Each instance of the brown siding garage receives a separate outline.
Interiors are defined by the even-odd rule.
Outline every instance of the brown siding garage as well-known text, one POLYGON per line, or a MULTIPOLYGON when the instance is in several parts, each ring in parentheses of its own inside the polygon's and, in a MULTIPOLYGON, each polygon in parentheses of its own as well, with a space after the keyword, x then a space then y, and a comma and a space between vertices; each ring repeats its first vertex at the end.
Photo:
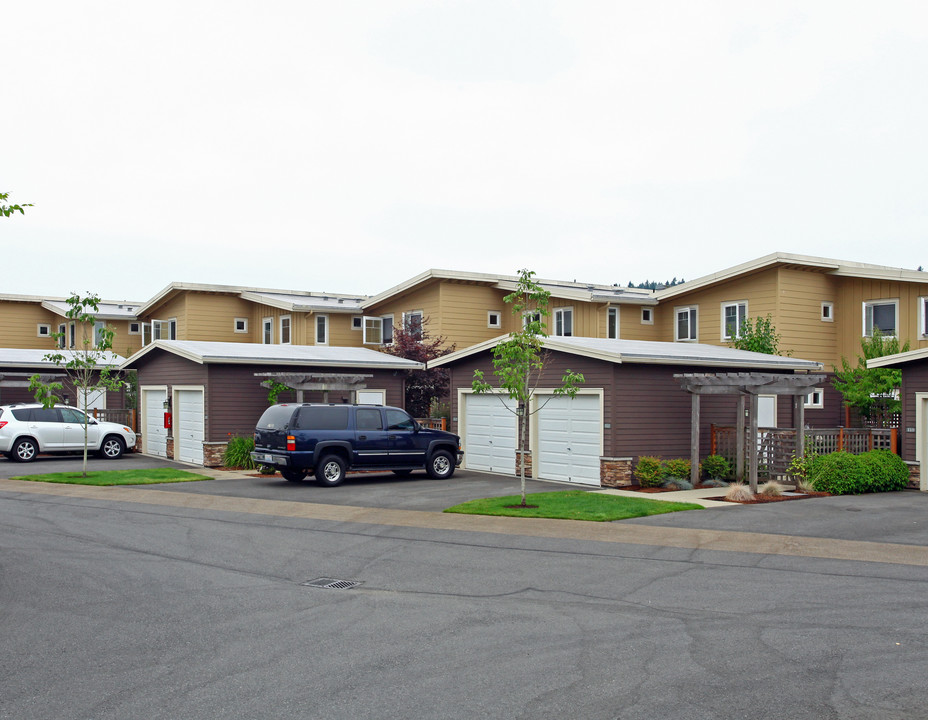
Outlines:
MULTIPOLYGON (((706 345, 579 338, 549 338, 544 342, 549 354, 537 393, 558 387, 565 369, 581 372, 586 377, 580 393, 599 398, 582 400, 584 435, 559 433, 555 428, 548 440, 560 441, 566 454, 575 453, 581 444, 583 453, 591 453, 593 443, 599 443, 599 471, 576 477, 566 475, 562 470, 541 467, 539 452, 554 456, 554 450, 545 451, 539 420, 548 407, 530 418, 529 442, 533 477, 598 484, 617 473, 627 477, 631 467, 640 455, 688 458, 690 454, 691 422, 691 397, 673 375, 688 373, 774 372, 788 374, 800 371, 818 371, 822 367, 816 362, 759 354, 706 345), (588 420, 598 408, 599 431, 595 433, 588 420)), ((429 367, 447 366, 451 373, 452 430, 462 435, 467 469, 469 453, 484 457, 484 447, 468 449, 468 437, 472 445, 485 435, 467 427, 469 411, 467 406, 475 369, 483 372, 486 381, 493 385, 492 348, 504 337, 429 362, 429 367)), ((737 396, 709 395, 700 398, 700 457, 710 454, 710 424, 732 425, 736 422, 737 396)), ((565 408, 557 419, 561 425, 571 424, 570 411, 565 408)), ((791 402, 781 402, 778 407, 781 418, 786 408, 791 419, 791 402)), ((486 412, 486 401, 481 401, 481 423, 486 412)), ((500 416, 505 411, 498 402, 500 416)), ((506 465, 515 468, 515 460, 506 465)))
MULTIPOLYGON (((230 436, 252 436, 257 421, 268 406, 268 389, 260 384, 267 373, 366 375, 358 389, 382 390, 385 404, 403 407, 405 370, 422 368, 421 364, 362 348, 348 348, 175 341, 158 340, 125 362, 124 367, 137 369, 141 396, 142 452, 213 466, 221 464, 222 454, 230 436), (173 427, 167 431, 163 426, 163 403, 166 399, 171 403, 173 427)), ((353 400, 351 391, 333 390, 328 393, 328 402, 349 402, 353 400)), ((304 402, 323 402, 323 392, 306 390, 303 394, 304 402)), ((279 397, 280 402, 296 401, 296 393, 290 390, 279 397)))

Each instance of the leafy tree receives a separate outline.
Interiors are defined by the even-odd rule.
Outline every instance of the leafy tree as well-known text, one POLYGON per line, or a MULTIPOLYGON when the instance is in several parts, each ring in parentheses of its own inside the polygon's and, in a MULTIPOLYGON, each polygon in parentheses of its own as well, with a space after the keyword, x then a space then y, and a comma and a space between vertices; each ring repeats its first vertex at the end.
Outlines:
MULTIPOLYGON (((772 318, 769 314, 764 318, 758 317, 753 320, 748 318, 742 322, 740 333, 729 342, 736 349, 775 355, 780 355, 779 346, 780 336, 776 331, 772 322, 772 318)), ((729 334, 735 335, 733 328, 729 328, 729 334)))
POLYGON ((24 210, 25 207, 30 207, 34 204, 29 203, 17 204, 12 204, 8 205, 6 204, 9 200, 9 193, 0 193, 0 212, 3 216, 8 217, 12 215, 17 211, 24 215, 25 211, 24 210))
POLYGON ((879 426, 885 427, 890 416, 901 411, 901 402, 899 398, 899 391, 901 387, 901 370, 889 368, 867 368, 866 360, 907 351, 911 348, 908 341, 901 347, 897 337, 883 336, 876 327, 871 338, 864 337, 861 341, 861 355, 857 355, 857 365, 852 367, 846 358, 841 358, 842 369, 834 368, 835 374, 833 385, 842 395, 846 403, 857 409, 864 417, 877 422, 879 426))
MULTIPOLYGON (((94 393, 107 390, 118 390, 122 384, 120 371, 114 370, 112 366, 118 356, 112 351, 114 332, 110 326, 96 327, 95 317, 99 310, 99 297, 89 292, 85 298, 73 293, 67 301, 69 308, 65 315, 82 330, 80 347, 46 354, 43 358, 63 368, 79 396, 79 406, 84 414, 83 428, 84 432, 83 476, 86 477, 88 447, 88 433, 87 416, 89 400, 94 393)), ((63 388, 60 382, 42 383, 38 374, 30 379, 30 388, 35 394, 36 400, 49 409, 61 400, 54 394, 63 388)), ((53 337, 60 340, 65 333, 54 333, 53 337)))
MULTIPOLYGON (((493 351, 494 373, 502 390, 494 391, 493 386, 486 382, 482 370, 475 371, 472 386, 475 393, 496 393, 501 399, 504 395, 518 404, 514 410, 519 422, 519 442, 521 498, 521 506, 526 506, 525 477, 525 455, 528 417, 542 410, 544 404, 529 413, 527 410, 541 378, 549 354, 543 350, 543 340, 546 336, 543 320, 550 315, 548 308, 551 294, 534 281, 535 272, 523 269, 519 271, 518 289, 504 298, 514 315, 522 319, 521 330, 509 333, 509 339, 498 344, 493 351)), ((567 369, 561 379, 561 386, 553 391, 555 395, 576 396, 579 384, 585 382, 583 375, 567 369)))
MULTIPOLYGON (((413 315, 414 319, 394 328, 392 345, 384 349, 390 354, 407 359, 423 363, 445 355, 454 350, 454 345, 446 346, 444 337, 430 338, 426 329, 428 321, 413 315)), ((428 418, 433 403, 442 401, 448 395, 450 379, 449 371, 445 367, 422 370, 406 370, 405 408, 413 417, 428 418)))

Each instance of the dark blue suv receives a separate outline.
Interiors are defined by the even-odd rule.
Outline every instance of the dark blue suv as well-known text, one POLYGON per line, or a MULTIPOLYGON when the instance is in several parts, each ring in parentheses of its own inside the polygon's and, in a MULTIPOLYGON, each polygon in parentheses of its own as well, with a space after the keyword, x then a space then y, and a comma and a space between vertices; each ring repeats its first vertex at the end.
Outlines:
POLYGON ((273 466, 289 481, 301 481, 309 474, 315 474, 316 482, 325 486, 335 486, 341 484, 348 470, 389 470, 403 476, 417 469, 424 469, 430 477, 437 479, 450 478, 462 459, 459 436, 449 432, 425 428, 400 408, 384 406, 335 404, 278 404, 267 409, 261 417, 255 431, 255 448, 250 457, 258 464, 273 466))

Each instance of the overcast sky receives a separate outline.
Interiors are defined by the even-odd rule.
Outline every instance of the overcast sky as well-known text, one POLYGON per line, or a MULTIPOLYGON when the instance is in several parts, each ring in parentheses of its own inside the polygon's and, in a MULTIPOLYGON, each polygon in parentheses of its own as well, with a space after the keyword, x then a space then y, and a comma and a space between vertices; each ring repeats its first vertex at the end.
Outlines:
POLYGON ((524 266, 547 278, 618 284, 704 275, 778 250, 903 267, 928 266, 928 2, 793 2, 418 0, 99 2, 5 0, 0 31, 0 187, 15 202, 33 202, 26 215, 0 219, 0 292, 60 295, 91 290, 107 299, 146 300, 173 280, 373 295, 429 268, 512 274, 524 266))

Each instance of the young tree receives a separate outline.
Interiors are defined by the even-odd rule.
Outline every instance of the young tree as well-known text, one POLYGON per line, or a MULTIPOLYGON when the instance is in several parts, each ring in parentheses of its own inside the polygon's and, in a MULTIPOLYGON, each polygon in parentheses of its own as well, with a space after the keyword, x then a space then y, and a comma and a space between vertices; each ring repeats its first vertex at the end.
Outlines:
MULTIPOLYGON (((69 308, 65 315, 80 328, 80 346, 70 350, 62 350, 46 354, 44 359, 62 367, 79 395, 79 406, 84 415, 83 429, 84 433, 83 476, 86 477, 88 446, 87 414, 90 397, 95 393, 109 389, 118 390, 121 384, 121 373, 112 367, 117 358, 112 350, 114 331, 109 326, 97 327, 95 317, 99 310, 99 297, 89 292, 85 298, 73 293, 67 301, 69 308)), ((35 394, 36 400, 48 409, 61 401, 55 394, 63 388, 61 382, 43 383, 37 374, 30 379, 30 388, 35 394)), ((56 333, 52 336, 58 339, 63 337, 63 333, 56 333)))
MULTIPOLYGON (((534 281, 534 272, 523 268, 519 273, 518 289, 504 298, 514 315, 521 319, 521 330, 509 333, 509 339, 498 344, 493 351, 494 372, 501 390, 494 391, 493 386, 486 382, 482 371, 475 371, 472 386, 475 393, 495 393, 502 399, 503 395, 516 402, 515 412, 519 425, 519 441, 521 505, 526 506, 525 477, 525 460, 526 440, 529 416, 540 411, 546 402, 532 411, 528 409, 543 373, 548 354, 543 348, 543 339, 547 337, 542 320, 550 315, 548 309, 550 294, 534 281)), ((583 375, 567 369, 561 379, 561 386, 554 390, 554 395, 576 396, 579 384, 585 382, 583 375)))
POLYGON ((753 320, 748 318, 742 322, 740 332, 736 337, 734 328, 728 328, 730 335, 734 336, 730 343, 736 349, 780 356, 779 347, 780 336, 776 331, 772 322, 772 318, 769 314, 764 318, 758 317, 753 320))
POLYGON ((14 204, 6 205, 9 200, 9 193, 0 193, 0 215, 8 217, 12 215, 17 211, 24 215, 25 211, 24 210, 25 207, 31 207, 32 203, 14 204))
MULTIPOLYGON (((392 345, 384 349, 389 354, 423 363, 454 351, 454 345, 445 347, 445 338, 430 338, 426 330, 428 319, 421 320, 417 315, 414 319, 394 328, 392 345)), ((412 416, 423 418, 429 416, 433 401, 439 401, 447 397, 450 379, 448 370, 443 367, 424 370, 406 370, 405 408, 412 416)))
POLYGON ((841 357, 842 369, 834 368, 835 374, 833 385, 842 395, 846 403, 857 409, 863 416, 878 422, 884 428, 889 417, 901 411, 901 402, 899 398, 899 390, 901 386, 901 370, 889 368, 868 368, 866 363, 868 359, 909 351, 909 342, 900 347, 899 338, 883 336, 878 329, 874 329, 872 337, 861 339, 861 355, 858 355, 856 367, 852 367, 846 358, 841 357))

